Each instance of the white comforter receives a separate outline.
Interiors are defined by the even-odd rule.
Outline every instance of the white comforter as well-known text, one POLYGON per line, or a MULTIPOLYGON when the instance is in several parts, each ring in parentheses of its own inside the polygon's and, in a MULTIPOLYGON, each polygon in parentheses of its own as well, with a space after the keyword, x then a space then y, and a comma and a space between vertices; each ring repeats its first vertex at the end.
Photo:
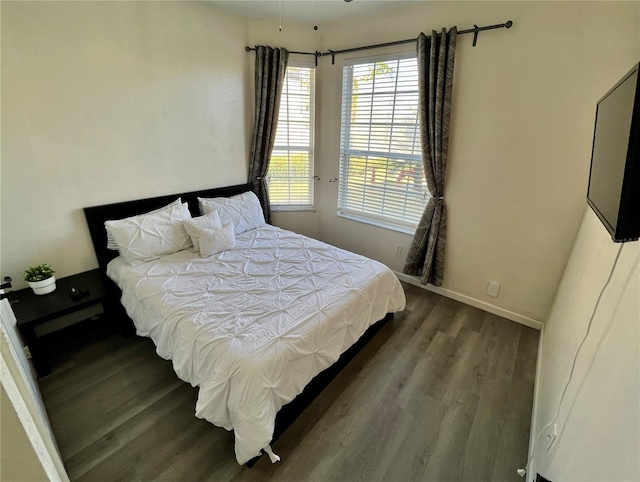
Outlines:
POLYGON ((119 257, 109 263, 107 273, 123 291, 122 303, 135 323, 138 335, 151 337, 161 357, 172 360, 175 371, 180 378, 200 388, 195 415, 235 433, 235 449, 238 462, 242 464, 259 454, 261 449, 270 443, 277 411, 300 393, 312 378, 330 365, 365 332, 368 327, 388 313, 404 309, 405 299, 402 287, 393 273, 381 263, 270 225, 238 235, 236 248, 205 259, 188 249, 132 268, 119 257))

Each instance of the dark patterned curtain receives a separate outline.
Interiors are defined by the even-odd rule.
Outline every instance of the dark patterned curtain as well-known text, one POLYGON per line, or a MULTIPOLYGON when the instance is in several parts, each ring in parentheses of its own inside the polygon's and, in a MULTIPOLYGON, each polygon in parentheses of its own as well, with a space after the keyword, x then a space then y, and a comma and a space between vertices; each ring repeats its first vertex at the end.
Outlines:
POLYGON ((253 183, 256 194, 260 200, 263 207, 266 222, 271 223, 271 212, 266 177, 275 140, 280 101, 289 54, 285 48, 277 49, 266 46, 256 46, 255 73, 255 124, 249 164, 249 182, 253 183))
POLYGON ((419 111, 423 166, 430 196, 426 207, 414 236, 403 270, 405 274, 421 276, 421 284, 442 285, 443 278, 446 230, 446 210, 444 202, 444 184, 448 152, 449 127, 457 29, 453 27, 448 33, 444 30, 439 34, 434 30, 430 38, 421 33, 418 38, 417 47, 419 78, 419 111))

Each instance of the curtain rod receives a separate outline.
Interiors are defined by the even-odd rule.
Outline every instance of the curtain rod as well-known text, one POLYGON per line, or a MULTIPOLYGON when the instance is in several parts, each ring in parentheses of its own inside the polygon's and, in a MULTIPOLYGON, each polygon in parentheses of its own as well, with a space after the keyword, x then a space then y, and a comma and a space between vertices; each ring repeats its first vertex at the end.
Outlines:
MULTIPOLYGON (((315 52, 289 51, 290 54, 308 55, 316 57, 315 58, 315 65, 317 68, 318 62, 318 58, 323 55, 322 52, 317 51, 315 52)), ((248 52, 258 50, 254 47, 252 47, 246 46, 245 49, 248 52)))
MULTIPOLYGON (((339 50, 329 50, 326 52, 310 52, 288 51, 292 54, 311 55, 315 57, 315 64, 318 65, 318 57, 331 55, 333 65, 335 61, 335 55, 359 51, 378 48, 398 45, 416 42, 417 38, 408 39, 383 43, 359 47, 339 50)), ((473 43, 473 47, 476 47, 479 32, 489 30, 504 28, 510 29, 514 23, 510 20, 502 24, 498 24, 480 27, 474 24, 474 28, 458 31, 458 35, 462 35, 472 33, 474 34, 473 43)), ((248 47, 244 48, 247 52, 256 50, 256 48, 248 47)))

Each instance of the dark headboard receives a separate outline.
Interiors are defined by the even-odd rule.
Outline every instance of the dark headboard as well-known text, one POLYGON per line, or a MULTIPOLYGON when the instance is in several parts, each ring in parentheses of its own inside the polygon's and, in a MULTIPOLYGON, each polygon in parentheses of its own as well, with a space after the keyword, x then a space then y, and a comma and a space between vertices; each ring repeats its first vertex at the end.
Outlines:
POLYGON ((104 271, 109 261, 118 256, 118 252, 107 249, 107 237, 104 222, 108 220, 116 220, 148 212, 162 207, 170 203, 179 197, 189 205, 189 209, 193 217, 200 215, 197 199, 199 197, 228 197, 248 191, 253 191, 253 183, 182 193, 171 194, 157 197, 84 208, 84 212, 100 268, 104 271))

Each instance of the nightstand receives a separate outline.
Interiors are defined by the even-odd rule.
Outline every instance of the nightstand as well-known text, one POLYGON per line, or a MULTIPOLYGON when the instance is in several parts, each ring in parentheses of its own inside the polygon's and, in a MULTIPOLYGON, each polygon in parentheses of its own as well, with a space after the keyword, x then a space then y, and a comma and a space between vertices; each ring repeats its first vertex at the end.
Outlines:
POLYGON ((36 328, 40 325, 74 313, 79 313, 84 310, 103 303, 103 308, 106 312, 109 299, 109 290, 108 281, 98 268, 93 270, 56 280, 56 291, 45 295, 35 295, 32 289, 28 288, 7 293, 17 320, 17 325, 24 340, 30 351, 38 376, 42 377, 52 373, 44 352, 46 341, 46 336, 38 336, 36 328), (75 301, 69 294, 69 289, 73 286, 78 287, 87 293, 75 301))

